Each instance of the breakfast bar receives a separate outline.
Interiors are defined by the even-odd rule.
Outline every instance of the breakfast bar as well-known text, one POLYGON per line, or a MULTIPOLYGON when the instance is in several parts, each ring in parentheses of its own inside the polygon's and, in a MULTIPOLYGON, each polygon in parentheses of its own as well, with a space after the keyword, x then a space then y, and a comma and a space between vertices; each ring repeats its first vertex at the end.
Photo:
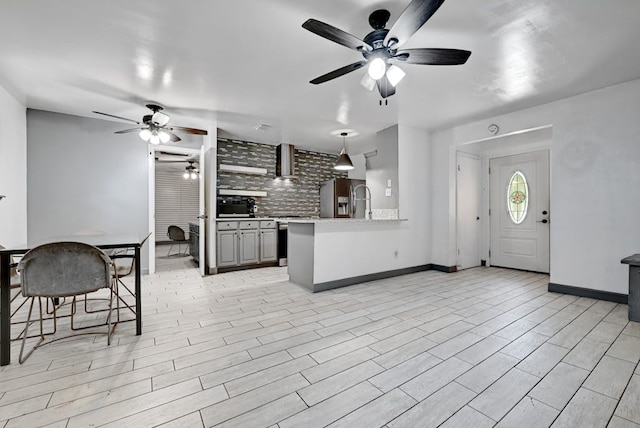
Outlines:
POLYGON ((402 231, 407 228, 406 219, 301 219, 289 220, 288 239, 288 256, 289 276, 291 281, 312 291, 317 292, 397 275, 403 273, 408 273, 400 263, 398 257, 399 248, 401 248, 402 231))

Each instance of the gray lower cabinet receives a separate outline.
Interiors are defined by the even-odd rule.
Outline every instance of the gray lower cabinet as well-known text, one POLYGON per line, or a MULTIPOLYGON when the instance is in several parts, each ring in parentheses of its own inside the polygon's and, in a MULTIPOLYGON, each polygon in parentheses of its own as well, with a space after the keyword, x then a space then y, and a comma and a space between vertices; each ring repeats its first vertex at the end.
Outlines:
POLYGON ((260 262, 271 262, 277 260, 277 229, 260 229, 260 262))
POLYGON ((259 263, 259 253, 258 255, 259 248, 258 229, 254 229, 252 230, 240 230, 240 256, 239 263, 244 264, 259 263))
POLYGON ((236 266, 238 263, 238 235, 236 230, 218 230, 217 235, 217 264, 219 267, 236 266))
POLYGON ((268 263, 277 261, 277 235, 276 222, 272 220, 235 220, 217 221, 217 265, 222 268, 227 267, 257 265, 261 263, 268 263))

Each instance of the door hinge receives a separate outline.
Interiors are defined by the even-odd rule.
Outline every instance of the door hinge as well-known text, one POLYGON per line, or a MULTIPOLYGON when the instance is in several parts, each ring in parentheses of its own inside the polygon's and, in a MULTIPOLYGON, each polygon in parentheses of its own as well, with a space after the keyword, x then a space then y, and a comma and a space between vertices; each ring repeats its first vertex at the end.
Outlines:
POLYGON ((457 169, 460 173, 461 169, 460 165, 457 165, 457 169))
POLYGON ((457 253, 459 256, 460 252, 460 249, 457 249, 457 253))
POLYGON ((491 251, 489 248, 488 254, 489 252, 489 257, 491 257, 491 251))
POLYGON ((491 209, 489 209, 488 211, 489 217, 491 214, 491 209))
POLYGON ((491 169, 489 166, 488 171, 488 173, 491 174, 491 169))

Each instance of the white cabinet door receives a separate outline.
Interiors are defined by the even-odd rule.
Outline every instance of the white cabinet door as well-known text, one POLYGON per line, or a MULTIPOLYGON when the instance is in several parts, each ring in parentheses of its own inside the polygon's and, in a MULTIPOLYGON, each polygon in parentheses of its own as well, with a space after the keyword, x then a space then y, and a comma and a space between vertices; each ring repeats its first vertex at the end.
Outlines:
POLYGON ((277 260, 277 229, 265 229, 260 231, 260 262, 269 262, 277 260))
POLYGON ((238 264, 238 233, 234 230, 230 230, 228 231, 218 231, 217 236, 217 263, 218 267, 234 266, 238 264))
POLYGON ((250 264, 259 262, 259 247, 258 230, 257 229, 253 230, 240 230, 240 264, 250 264))

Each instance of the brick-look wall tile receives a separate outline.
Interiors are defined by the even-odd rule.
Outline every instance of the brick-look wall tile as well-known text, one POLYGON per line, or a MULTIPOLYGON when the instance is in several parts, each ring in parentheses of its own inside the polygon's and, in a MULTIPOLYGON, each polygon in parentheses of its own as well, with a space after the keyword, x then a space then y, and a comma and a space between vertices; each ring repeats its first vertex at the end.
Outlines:
POLYGON ((268 192, 266 197, 257 197, 258 216, 263 217, 284 215, 319 216, 319 189, 320 183, 335 178, 347 178, 347 172, 333 170, 335 155, 296 149, 294 154, 295 160, 295 174, 299 180, 287 181, 275 178, 276 168, 276 146, 258 143, 226 139, 217 139, 217 164, 241 165, 268 169, 266 176, 217 171, 217 189, 259 190, 268 192))

